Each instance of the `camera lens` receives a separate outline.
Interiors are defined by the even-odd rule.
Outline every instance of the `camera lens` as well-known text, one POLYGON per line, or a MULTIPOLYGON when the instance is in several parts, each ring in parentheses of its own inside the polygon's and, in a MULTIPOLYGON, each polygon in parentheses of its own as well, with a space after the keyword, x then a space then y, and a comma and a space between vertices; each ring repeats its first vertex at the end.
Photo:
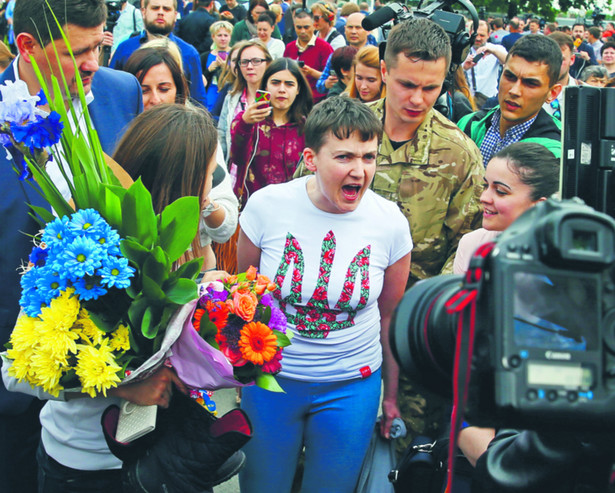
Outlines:
POLYGON ((443 275, 421 281, 406 292, 396 311, 390 333, 392 351, 402 370, 417 384, 448 397, 451 393, 451 379, 455 348, 455 336, 457 325, 457 318, 446 312, 445 304, 461 287, 463 275, 443 275))

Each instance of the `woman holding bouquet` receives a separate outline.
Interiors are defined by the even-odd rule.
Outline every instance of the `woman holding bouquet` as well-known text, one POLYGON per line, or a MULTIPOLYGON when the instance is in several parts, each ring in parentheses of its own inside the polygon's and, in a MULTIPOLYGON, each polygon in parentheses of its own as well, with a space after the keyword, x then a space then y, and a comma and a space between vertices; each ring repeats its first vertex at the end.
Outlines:
POLYGON ((243 388, 242 406, 250 416, 254 429, 253 440, 243 449, 247 456, 246 466, 240 476, 241 492, 290 491, 300 451, 305 447, 305 464, 302 492, 353 492, 375 422, 380 395, 381 377, 384 381, 383 434, 387 436, 393 419, 399 415, 396 399, 398 371, 388 343, 389 325, 394 308, 402 297, 409 273, 412 244, 408 224, 396 205, 378 196, 369 189, 376 169, 376 156, 383 125, 367 107, 354 99, 338 97, 329 99, 316 106, 306 121, 304 161, 314 175, 263 188, 250 198, 240 219, 241 230, 238 247, 239 271, 253 264, 280 287, 273 294, 288 319, 288 328, 293 334, 292 345, 286 348, 278 381, 285 393, 270 393, 256 387, 243 388), (271 220, 271 211, 275 211, 275 220, 271 220))
MULTIPOLYGON (((141 405, 156 405, 165 407, 169 405, 173 390, 186 393, 187 389, 171 369, 162 367, 150 377, 137 383, 112 388, 105 393, 92 398, 83 393, 68 393, 62 390, 57 397, 44 393, 40 387, 34 389, 27 383, 20 383, 6 374, 7 370, 3 364, 3 378, 7 389, 31 394, 48 401, 41 411, 42 436, 38 453, 39 471, 39 493, 122 491, 121 462, 108 449, 100 424, 103 411, 110 405, 120 405, 120 398, 141 405)), ((146 146, 167 149, 166 153, 150 154, 148 164, 153 170, 164 167, 164 183, 154 197, 154 207, 157 211, 177 198, 187 195, 207 197, 211 184, 215 158, 217 133, 210 118, 203 109, 179 105, 162 105, 143 113, 136 118, 120 143, 116 156, 126 168, 141 157, 140 153, 124 152, 129 143, 142 138, 146 146)))
MULTIPOLYGON (((175 44, 163 38, 150 41, 133 53, 126 63, 124 70, 135 75, 142 85, 144 109, 148 110, 158 105, 167 103, 190 104, 188 88, 181 66, 181 56, 175 44)), ((211 241, 222 244, 228 241, 237 229, 238 209, 238 201, 232 190, 231 180, 225 166, 220 145, 218 144, 217 156, 218 166, 214 172, 211 192, 203 201, 203 210, 199 228, 200 236, 200 244, 195 244, 197 254, 204 258, 203 265, 203 272, 215 270, 217 264, 211 241)), ((153 193, 157 193, 158 187, 166 178, 159 176, 154 176, 150 162, 143 159, 126 159, 121 155, 119 159, 127 162, 126 169, 135 180, 141 175, 145 185, 153 193)), ((145 156, 147 148, 151 150, 153 143, 149 140, 133 139, 128 142, 124 141, 122 153, 128 153, 134 156, 145 156), (138 153, 133 147, 140 148, 138 153)), ((162 173, 162 168, 158 167, 156 173, 162 173)))

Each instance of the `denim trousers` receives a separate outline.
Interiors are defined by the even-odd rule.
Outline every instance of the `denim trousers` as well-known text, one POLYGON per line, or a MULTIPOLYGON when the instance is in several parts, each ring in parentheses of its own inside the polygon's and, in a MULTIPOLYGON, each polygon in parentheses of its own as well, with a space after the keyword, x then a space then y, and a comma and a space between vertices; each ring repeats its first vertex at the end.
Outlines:
POLYGON ((78 470, 62 465, 56 461, 47 454, 41 442, 37 451, 38 471, 38 493, 120 493, 124 490, 122 488, 121 469, 91 471, 78 470))
POLYGON ((305 446, 305 458, 302 491, 312 493, 350 493, 354 491, 362 463, 368 447, 377 416, 381 384, 381 373, 379 369, 366 379, 318 383, 300 381, 277 377, 279 383, 286 393, 270 392, 257 387, 243 387, 241 407, 247 412, 253 425, 253 437, 243 449, 246 455, 246 465, 240 473, 240 484, 242 493, 261 493, 269 490, 278 493, 290 492, 299 456, 305 446))

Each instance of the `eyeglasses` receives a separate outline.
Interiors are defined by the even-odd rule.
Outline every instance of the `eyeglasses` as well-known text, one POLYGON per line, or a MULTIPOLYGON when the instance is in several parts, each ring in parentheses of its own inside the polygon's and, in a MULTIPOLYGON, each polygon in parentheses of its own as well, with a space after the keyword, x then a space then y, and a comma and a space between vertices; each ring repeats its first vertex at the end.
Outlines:
POLYGON ((266 59, 264 58, 253 58, 251 59, 243 59, 239 61, 239 63, 242 67, 246 67, 250 64, 251 64, 256 67, 257 66, 266 61, 266 59))
POLYGON ((314 21, 318 21, 322 19, 323 17, 320 15, 314 15, 313 17, 314 21))

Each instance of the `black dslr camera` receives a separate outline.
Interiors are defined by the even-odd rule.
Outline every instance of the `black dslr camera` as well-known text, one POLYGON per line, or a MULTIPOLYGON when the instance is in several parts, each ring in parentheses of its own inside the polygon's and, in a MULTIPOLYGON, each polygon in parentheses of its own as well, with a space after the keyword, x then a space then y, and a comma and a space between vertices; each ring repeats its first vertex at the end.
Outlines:
POLYGON ((450 396, 454 377, 462 380, 470 367, 466 420, 475 425, 517 427, 523 429, 593 431, 615 430, 615 220, 583 204, 579 199, 561 201, 550 199, 528 210, 492 243, 479 248, 473 257, 466 275, 437 276, 418 283, 406 293, 395 314, 391 340, 393 352, 403 371, 428 389, 450 396), (463 299, 475 301, 475 320, 470 314, 471 303, 463 312, 455 312, 455 306, 463 299), (457 345, 464 354, 467 365, 454 365, 457 345))

